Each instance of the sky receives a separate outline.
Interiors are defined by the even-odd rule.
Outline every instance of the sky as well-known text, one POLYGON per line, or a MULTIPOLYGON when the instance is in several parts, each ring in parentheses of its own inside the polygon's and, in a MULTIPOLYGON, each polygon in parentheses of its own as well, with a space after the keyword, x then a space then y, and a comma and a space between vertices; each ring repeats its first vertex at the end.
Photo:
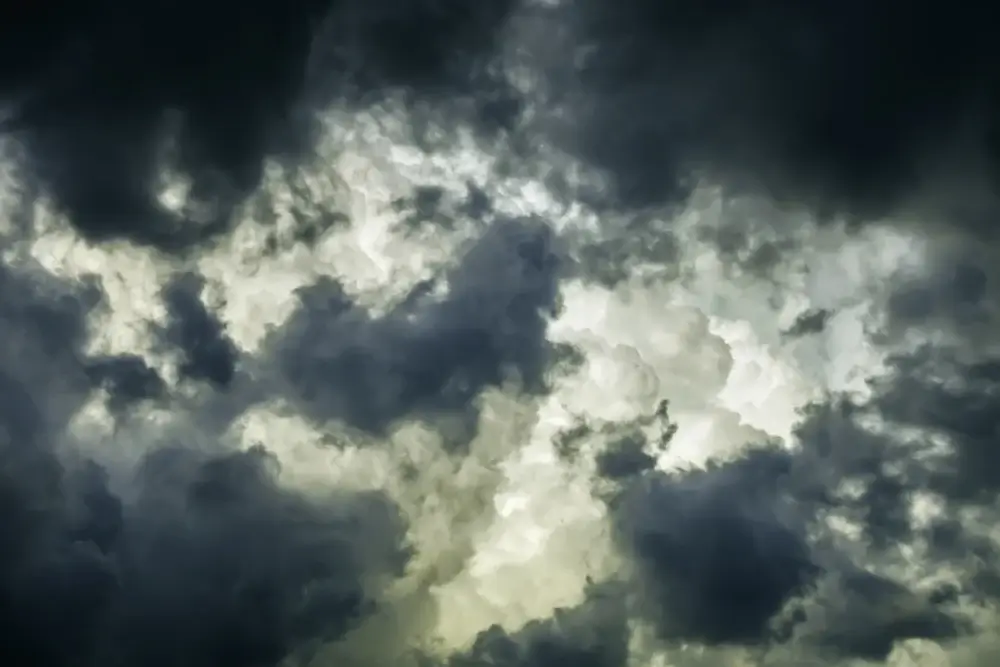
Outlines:
POLYGON ((0 16, 0 662, 25 667, 981 667, 1000 659, 1000 472, 1000 366, 995 220, 1000 210, 1000 59, 990 4, 756 0, 359 0, 122 2, 118 0, 47 3, 0 16))

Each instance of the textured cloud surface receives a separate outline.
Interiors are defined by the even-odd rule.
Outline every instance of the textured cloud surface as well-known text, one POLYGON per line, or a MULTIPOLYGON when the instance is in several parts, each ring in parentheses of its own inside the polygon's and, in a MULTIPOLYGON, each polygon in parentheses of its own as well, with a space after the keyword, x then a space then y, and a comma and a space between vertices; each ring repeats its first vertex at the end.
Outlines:
POLYGON ((344 665, 363 667, 993 666, 1000 655, 999 461, 1000 399, 995 238, 1000 71, 989 4, 912 7, 912 3, 598 0, 326 0, 238 3, 211 1, 133 5, 114 2, 57 3, 0 15, 0 635, 0 662, 21 667, 256 667, 344 665))

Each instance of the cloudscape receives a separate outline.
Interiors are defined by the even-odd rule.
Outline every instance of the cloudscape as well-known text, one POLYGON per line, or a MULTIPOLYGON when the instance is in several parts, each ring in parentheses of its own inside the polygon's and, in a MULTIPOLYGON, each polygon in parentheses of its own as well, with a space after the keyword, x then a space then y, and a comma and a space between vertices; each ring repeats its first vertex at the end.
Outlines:
POLYGON ((0 662, 17 667, 984 667, 1000 660, 1000 453, 1000 369, 996 216, 1000 215, 1000 56, 990 4, 756 0, 268 0, 86 1, 3 9, 0 32, 0 662))

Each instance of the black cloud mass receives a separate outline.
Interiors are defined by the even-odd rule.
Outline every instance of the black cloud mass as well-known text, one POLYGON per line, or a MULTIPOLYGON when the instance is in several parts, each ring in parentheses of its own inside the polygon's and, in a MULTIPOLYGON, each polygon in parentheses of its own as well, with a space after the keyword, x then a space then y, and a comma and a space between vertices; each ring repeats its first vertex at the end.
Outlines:
MULTIPOLYGON (((569 287, 639 284, 638 263, 678 268, 697 240, 745 275, 773 280, 804 242, 778 220, 684 234, 670 222, 709 183, 723 199, 755 197, 805 214, 817 230, 840 229, 845 244, 874 229, 919 235, 926 247, 922 273, 895 277, 876 298, 882 317, 865 331, 887 361, 864 395, 828 391, 801 410, 789 443, 761 437, 735 453, 668 470, 657 465, 682 430, 665 401, 653 415, 612 424, 587 414, 558 442, 558 465, 586 471, 589 491, 603 512, 616 566, 582 583, 580 600, 545 617, 476 628, 466 646, 440 646, 397 629, 377 639, 402 667, 627 667, 672 650, 669 665, 706 665, 697 650, 743 650, 749 664, 885 664, 901 642, 922 638, 950 648, 996 631, 982 616, 1000 605, 1000 545, 993 536, 1000 481, 1000 360, 994 343, 999 300, 994 221, 1000 213, 1000 11, 987 2, 720 0, 182 0, 139 3, 88 1, 13 4, 0 12, 0 117, 3 253, 0 259, 0 663, 14 667, 271 667, 328 663, 328 646, 366 640, 365 627, 412 614, 398 627, 423 627, 434 612, 402 610, 400 589, 431 597, 448 566, 427 569, 413 523, 437 509, 407 507, 408 491, 335 481, 319 491, 289 482, 281 440, 237 447, 227 435, 245 414, 274 404, 323 433, 346 433, 385 454, 386 478, 408 465, 390 448, 407 426, 442 437, 442 458, 458 469, 479 441, 488 394, 502 392, 538 407, 586 356, 552 331, 569 287), (211 263, 234 242, 276 164, 286 175, 335 165, 338 153, 319 150, 349 116, 376 118, 388 108, 405 120, 402 134, 430 160, 472 147, 496 159, 476 184, 455 166, 456 193, 428 181, 391 202, 399 237, 424 238, 447 256, 391 303, 377 306, 335 266, 324 266, 287 293, 288 312, 252 345, 242 343, 223 304, 209 299, 211 263), (72 277, 34 256, 53 219, 87 249, 144 253, 166 268, 154 292, 162 318, 148 318, 149 349, 99 352, 112 304, 108 287, 97 274, 72 277), (505 179, 530 176, 550 189, 560 213, 586 208, 595 220, 589 236, 503 200, 505 179), (113 447, 78 423, 97 404, 114 426, 113 447), (919 563, 923 577, 903 577, 900 562, 919 563)), ((337 217, 295 215, 295 248, 281 247, 278 214, 266 219, 267 253, 293 258, 329 242, 330 229, 373 229, 375 224, 356 211, 337 217)), ((826 303, 811 306, 778 335, 780 345, 805 345, 834 326, 840 311, 826 303)), ((469 543, 466 522, 435 534, 440 542, 469 543)), ((458 499, 462 516, 493 501, 458 499)), ((428 471, 405 469, 403 487, 428 471)))
POLYGON ((591 102, 580 115, 580 151, 612 172, 623 204, 640 206, 682 192, 689 170, 705 170, 742 187, 760 188, 774 195, 819 207, 821 211, 876 216, 904 204, 922 188, 956 206, 938 170, 943 159, 945 169, 976 170, 990 184, 996 178, 997 51, 988 26, 995 15, 992 7, 927 5, 917 8, 898 2, 764 2, 729 0, 708 3, 635 1, 614 4, 597 1, 582 3, 583 44, 592 48, 582 67, 581 94, 591 102), (969 141, 966 151, 955 156, 956 142, 969 141))

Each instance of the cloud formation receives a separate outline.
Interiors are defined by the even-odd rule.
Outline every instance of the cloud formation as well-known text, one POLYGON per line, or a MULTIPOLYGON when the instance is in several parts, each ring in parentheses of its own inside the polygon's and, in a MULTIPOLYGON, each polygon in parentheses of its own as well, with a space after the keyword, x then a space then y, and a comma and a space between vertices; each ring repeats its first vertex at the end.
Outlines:
POLYGON ((580 100, 578 144, 584 155, 610 171, 623 204, 644 205, 677 195, 704 175, 834 214, 872 218, 936 198, 954 214, 966 214, 963 225, 986 225, 976 206, 990 201, 995 174, 996 52, 988 31, 992 8, 926 6, 918 9, 890 0, 871 3, 822 2, 813 4, 745 2, 649 2, 638 0, 620 5, 592 2, 562 4, 579 26, 579 46, 587 51, 579 76, 580 100), (979 192, 953 191, 964 180, 978 179, 979 192), (948 170, 961 174, 953 182, 948 170))
MULTIPOLYGON (((164 3, 138 8, 128 3, 92 2, 59 11, 36 11, 5 21, 0 97, 7 108, 3 128, 19 140, 22 165, 34 186, 28 196, 45 193, 85 237, 98 241, 123 239, 181 253, 225 233, 235 223, 236 207, 260 184, 266 158, 294 161, 308 154, 317 129, 314 112, 334 103, 363 106, 396 89, 432 97, 483 85, 491 79, 486 61, 504 17, 512 11, 513 2, 492 0, 472 6, 461 2, 334 2, 278 3, 266 1, 253 3, 164 3), (165 168, 176 172, 185 184, 186 195, 173 204, 164 203, 162 178, 165 168)), ((485 101, 484 113, 503 123, 504 92, 498 79, 493 102, 485 101)))
POLYGON ((323 499, 304 497, 277 484, 277 461, 262 446, 243 452, 201 452, 180 442, 147 456, 127 484, 116 491, 101 464, 64 455, 63 445, 69 420, 93 388, 90 379, 117 378, 119 392, 111 392, 112 403, 123 394, 141 394, 127 378, 137 367, 133 358, 88 361, 83 353, 86 308, 66 285, 5 269, 9 298, 5 298, 2 432, 3 472, 0 481, 5 544, 0 585, 5 631, 0 653, 10 664, 41 665, 95 664, 273 664, 308 643, 341 635, 377 601, 378 587, 397 574, 406 561, 405 527, 394 505, 380 494, 334 493, 323 499))
POLYGON ((77 4, 0 20, 0 130, 3 134, 0 210, 6 242, 0 279, 0 661, 26 667, 113 665, 264 667, 293 664, 412 667, 698 665, 894 664, 918 640, 960 664, 987 664, 1000 590, 994 462, 1000 389, 994 339, 998 57, 991 38, 992 8, 916 7, 895 2, 577 2, 322 0, 304 3, 77 4), (386 192, 316 186, 347 180, 350 162, 374 165, 386 192))
POLYGON ((404 300, 383 316, 375 319, 352 303, 341 287, 326 277, 298 292, 300 306, 276 336, 274 344, 279 363, 307 412, 320 421, 337 418, 364 430, 383 434, 395 421, 414 412, 468 414, 475 420, 473 401, 485 387, 517 382, 528 392, 543 392, 555 349, 546 339, 546 315, 551 316, 558 305, 558 259, 551 230, 540 221, 516 220, 495 222, 439 281, 418 284, 404 300), (433 294, 443 288, 443 296, 433 294))

